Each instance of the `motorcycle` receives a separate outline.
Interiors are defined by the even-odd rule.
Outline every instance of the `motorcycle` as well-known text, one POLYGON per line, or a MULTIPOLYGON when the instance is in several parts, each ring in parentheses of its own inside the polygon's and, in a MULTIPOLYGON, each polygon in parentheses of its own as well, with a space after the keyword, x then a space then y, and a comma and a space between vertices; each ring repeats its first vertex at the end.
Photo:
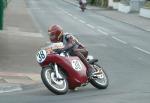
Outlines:
POLYGON ((87 3, 85 2, 87 1, 82 2, 84 1, 79 1, 80 8, 82 11, 83 13, 85 11, 87 3))
POLYGON ((66 94, 70 88, 70 90, 74 90, 78 87, 85 86, 89 83, 90 83, 95 87, 99 89, 104 89, 108 87, 108 78, 103 68, 96 63, 99 60, 90 57, 89 55, 87 59, 90 64, 95 70, 96 72, 100 72, 94 76, 95 77, 89 78, 87 75, 87 69, 80 59, 76 56, 70 56, 69 51, 63 51, 60 53, 57 52, 57 50, 64 48, 64 46, 62 42, 59 43, 52 43, 52 44, 40 49, 37 54, 36 57, 37 61, 42 68, 41 73, 41 77, 44 84, 49 90, 55 94, 59 95, 66 94))

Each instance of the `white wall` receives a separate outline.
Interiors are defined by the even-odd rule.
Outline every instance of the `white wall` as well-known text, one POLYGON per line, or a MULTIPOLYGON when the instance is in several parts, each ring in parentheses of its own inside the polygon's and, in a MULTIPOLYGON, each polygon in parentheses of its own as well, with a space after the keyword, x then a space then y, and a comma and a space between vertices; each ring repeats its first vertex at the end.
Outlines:
POLYGON ((113 0, 109 0, 108 5, 109 7, 113 7, 113 0))

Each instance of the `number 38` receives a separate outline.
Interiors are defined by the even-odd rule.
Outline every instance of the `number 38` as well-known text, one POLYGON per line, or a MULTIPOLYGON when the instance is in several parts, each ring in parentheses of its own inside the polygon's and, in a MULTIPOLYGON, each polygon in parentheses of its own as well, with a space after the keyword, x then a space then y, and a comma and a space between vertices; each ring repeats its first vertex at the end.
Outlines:
POLYGON ((45 60, 47 55, 45 50, 40 50, 37 54, 36 58, 37 56, 37 60, 40 64, 41 63, 45 60))

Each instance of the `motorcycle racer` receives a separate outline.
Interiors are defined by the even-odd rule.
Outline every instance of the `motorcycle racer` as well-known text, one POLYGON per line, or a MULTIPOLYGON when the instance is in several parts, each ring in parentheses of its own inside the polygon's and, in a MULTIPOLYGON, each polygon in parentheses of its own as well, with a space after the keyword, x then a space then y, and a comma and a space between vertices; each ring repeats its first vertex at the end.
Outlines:
POLYGON ((84 12, 85 8, 86 10, 87 1, 85 0, 79 0, 79 4, 82 11, 84 12))
POLYGON ((52 43, 63 42, 64 46, 65 46, 64 48, 57 51, 58 52, 67 51, 71 54, 70 55, 74 56, 78 56, 83 63, 87 68, 88 69, 88 73, 87 73, 89 78, 94 76, 95 72, 93 68, 90 65, 87 60, 88 52, 84 45, 79 42, 76 37, 71 34, 67 33, 64 33, 63 28, 59 25, 53 25, 48 28, 48 32, 49 38, 52 43))
POLYGON ((86 4, 88 2, 85 0, 79 0, 79 4, 82 5, 82 4, 86 4))

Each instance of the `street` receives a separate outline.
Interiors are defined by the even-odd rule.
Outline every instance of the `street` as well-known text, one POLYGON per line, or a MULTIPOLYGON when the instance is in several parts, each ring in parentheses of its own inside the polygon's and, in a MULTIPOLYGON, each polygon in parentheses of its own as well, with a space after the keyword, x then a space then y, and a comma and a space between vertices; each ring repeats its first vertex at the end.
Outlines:
MULTIPOLYGON (((90 54, 99 59, 99 64, 103 66, 107 73, 109 78, 109 85, 107 89, 103 90, 98 90, 89 84, 88 86, 79 88, 79 90, 75 91, 71 91, 65 95, 58 96, 47 90, 41 81, 36 84, 28 86, 24 86, 22 91, 0 94, 0 102, 3 103, 38 103, 42 102, 47 103, 75 103, 79 102, 86 103, 102 103, 100 102, 109 103, 150 103, 150 80, 149 82, 150 74, 149 76, 150 70, 150 45, 150 32, 144 30, 132 25, 118 21, 108 17, 104 16, 101 10, 96 10, 88 9, 83 12, 82 13, 79 7, 69 3, 64 0, 26 0, 25 3, 29 14, 32 18, 35 26, 33 31, 30 27, 31 30, 27 29, 28 30, 19 29, 19 33, 22 33, 22 35, 9 33, 6 38, 5 36, 0 37, 1 42, 5 42, 5 45, 0 44, 1 49, 0 70, 1 72, 5 71, 6 72, 20 72, 40 74, 40 67, 36 63, 36 59, 35 57, 37 50, 41 48, 48 39, 47 31, 48 27, 54 24, 58 24, 63 27, 65 32, 71 33, 77 37, 88 49, 90 54), (12 39, 15 41, 2 41, 4 37, 8 40, 12 39), (9 56, 6 54, 10 54, 9 56), (29 35, 26 34, 29 33, 29 35)), ((104 12, 108 10, 102 10, 104 12)))

